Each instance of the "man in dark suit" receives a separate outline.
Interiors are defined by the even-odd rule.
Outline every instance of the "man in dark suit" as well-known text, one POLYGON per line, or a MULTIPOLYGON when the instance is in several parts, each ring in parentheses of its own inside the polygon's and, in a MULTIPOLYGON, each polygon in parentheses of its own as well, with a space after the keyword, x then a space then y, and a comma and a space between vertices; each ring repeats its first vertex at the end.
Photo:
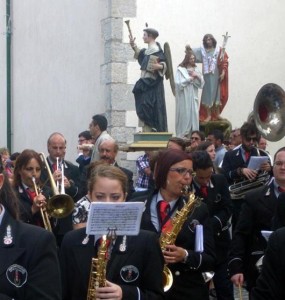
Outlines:
POLYGON ((269 240, 267 249, 264 256, 261 274, 258 279, 255 287, 252 292, 251 298, 254 300, 281 300, 285 299, 285 234, 285 229, 284 227, 274 232, 271 236, 269 240))
MULTIPOLYGON (((80 181, 80 177, 79 168, 68 161, 64 159, 66 151, 66 141, 64 137, 61 133, 55 132, 48 137, 47 146, 49 155, 47 159, 48 166, 55 182, 58 186, 59 193, 63 192, 71 197, 75 202, 80 199, 82 195, 79 183, 80 181)), ((72 229, 72 220, 71 211, 69 216, 58 220, 57 226, 54 232, 57 238, 58 245, 60 245, 62 239, 65 233, 72 229)), ((41 179, 44 183, 49 177, 46 168, 42 173, 41 179)))
POLYGON ((215 288, 218 300, 234 300, 233 291, 233 287, 228 275, 227 269, 229 245, 230 245, 230 235, 229 231, 230 225, 230 218, 232 214, 232 202, 230 196, 227 182, 225 176, 221 174, 213 174, 213 163, 209 155, 206 151, 195 151, 192 153, 194 176, 192 183, 192 189, 195 193, 195 195, 203 199, 203 202, 207 204, 209 210, 211 222, 214 233, 217 260, 214 270, 213 270, 215 274, 213 278, 215 288))
MULTIPOLYGON (((231 151, 226 152, 223 160, 222 169, 228 181, 229 185, 231 185, 239 181, 252 180, 256 179, 259 171, 248 168, 249 161, 252 156, 259 156, 268 155, 263 152, 259 151, 256 147, 259 140, 261 136, 254 122, 245 122, 242 126, 240 130, 242 144, 238 147, 231 151)), ((242 198, 237 198, 233 199, 233 215, 232 222, 234 227, 237 221, 243 200, 242 198)), ((264 171, 271 172, 271 167, 269 158, 267 163, 261 164, 260 171, 264 171)))
POLYGON ((109 139, 102 141, 100 145, 99 146, 99 150, 100 160, 104 161, 109 164, 115 166, 119 168, 127 175, 128 181, 128 188, 129 188, 128 192, 127 201, 130 199, 134 191, 133 180, 133 172, 125 168, 119 166, 116 160, 116 157, 118 153, 119 148, 118 145, 114 139, 109 139))
POLYGON ((279 194, 283 191, 285 191, 285 147, 278 149, 274 157, 273 173, 274 177, 270 183, 270 184, 253 190, 245 195, 245 201, 240 214, 239 219, 234 232, 230 252, 229 269, 232 282, 237 286, 242 285, 246 280, 247 288, 249 291, 255 286, 258 273, 255 265, 258 259, 262 256, 263 252, 266 247, 266 242, 261 234, 261 230, 271 230, 272 228, 273 219, 276 214, 279 194))
POLYGON ((3 172, 3 167, 1 163, 1 155, 0 158, 0 300, 7 300, 17 299, 26 300, 34 299, 49 300, 61 300, 61 290, 60 273, 55 240, 53 234, 39 227, 24 223, 18 221, 18 202, 13 192, 7 177, 3 172))

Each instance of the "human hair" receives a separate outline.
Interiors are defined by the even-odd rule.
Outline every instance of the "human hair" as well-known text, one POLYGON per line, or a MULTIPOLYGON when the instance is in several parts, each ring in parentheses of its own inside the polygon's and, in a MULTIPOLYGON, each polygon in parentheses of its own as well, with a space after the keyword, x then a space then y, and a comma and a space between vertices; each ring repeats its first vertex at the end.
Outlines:
POLYGON ((56 136, 59 136, 63 138, 65 144, 66 144, 66 140, 64 136, 62 136, 64 135, 58 132, 53 132, 55 133, 52 133, 49 137, 47 141, 47 145, 50 145, 51 144, 51 140, 56 136))
POLYGON ((154 171, 154 177, 156 188, 160 189, 161 188, 165 188, 166 186, 168 173, 171 166, 179 162, 186 160, 192 160, 191 155, 187 153, 184 151, 176 149, 167 149, 159 152, 158 155, 154 171))
POLYGON ((197 146, 196 150, 199 151, 197 150, 202 151, 206 151, 209 146, 214 145, 212 142, 208 141, 205 141, 201 143, 197 146))
POLYGON ((93 122, 95 126, 98 125, 98 127, 99 127, 101 131, 105 131, 107 128, 108 123, 106 117, 104 115, 98 114, 92 117, 93 122))
POLYGON ((193 170, 195 171, 199 169, 203 169, 204 170, 214 166, 210 156, 207 151, 203 150, 204 151, 194 151, 192 154, 193 166, 193 170))
POLYGON ((209 37, 211 39, 213 43, 213 47, 216 48, 217 41, 216 40, 212 34, 206 34, 205 36, 204 34, 203 40, 203 44, 204 48, 207 48, 207 44, 206 41, 209 37))
POLYGON ((224 135, 222 131, 218 129, 214 129, 213 131, 209 133, 209 135, 213 135, 216 141, 217 140, 221 140, 221 143, 223 143, 224 139, 224 135))
POLYGON ((274 162, 275 162, 277 154, 280 152, 284 152, 283 151, 285 152, 285 147, 282 147, 278 149, 274 155, 273 163, 274 162))
POLYGON ((169 142, 172 142, 180 146, 183 151, 185 151, 186 145, 185 140, 181 138, 177 137, 173 137, 169 138, 167 145, 167 149, 168 147, 169 142))
POLYGON ((93 192, 94 186, 99 178, 107 178, 112 180, 116 180, 120 183, 123 193, 126 194, 128 190, 128 179, 126 175, 122 170, 115 166, 102 164, 103 165, 99 165, 91 171, 90 177, 88 181, 88 190, 91 194, 93 192))
POLYGON ((260 132, 258 130, 254 121, 249 121, 251 122, 244 122, 240 129, 240 133, 242 138, 246 138, 251 135, 256 135, 257 140, 258 142, 261 136, 260 132))
POLYGON ((82 137, 87 140, 91 140, 92 138, 92 137, 89 130, 86 130, 78 134, 78 138, 82 137))
POLYGON ((190 46, 191 45, 186 45, 185 48, 185 56, 183 60, 183 61, 178 65, 185 68, 189 65, 189 61, 191 56, 195 56, 194 57, 196 61, 196 57, 190 46))
POLYGON ((7 154, 5 155, 9 155, 9 153, 10 153, 8 148, 4 147, 0 148, 0 155, 7 154))
POLYGON ((200 137, 201 141, 205 141, 205 136, 204 132, 196 130, 194 131, 192 131, 191 136, 195 133, 200 137))
POLYGON ((30 149, 25 149, 18 157, 15 164, 13 185, 16 187, 21 185, 21 178, 20 171, 25 167, 26 167, 30 160, 35 159, 38 163, 42 171, 43 165, 42 159, 41 159, 39 154, 35 151, 30 149))
POLYGON ((0 174, 2 174, 4 178, 3 184, 1 188, 0 189, 0 204, 2 204, 11 216, 16 219, 19 219, 19 210, 18 199, 15 194, 9 181, 8 177, 5 172, 4 169, 2 162, 2 158, 0 154, 0 174))

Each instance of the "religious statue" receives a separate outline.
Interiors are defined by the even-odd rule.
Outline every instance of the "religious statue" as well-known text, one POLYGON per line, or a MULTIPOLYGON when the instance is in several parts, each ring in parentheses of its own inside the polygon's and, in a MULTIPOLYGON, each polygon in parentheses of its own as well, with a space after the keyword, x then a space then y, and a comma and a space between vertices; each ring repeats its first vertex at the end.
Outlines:
POLYGON ((220 115, 228 99, 228 56, 225 50, 226 44, 229 37, 226 32, 224 36, 223 46, 218 48, 216 39, 214 38, 212 34, 206 34, 203 38, 203 45, 199 48, 193 48, 193 51, 196 57, 196 62, 202 63, 202 69, 205 82, 202 92, 199 116, 201 122, 215 121, 221 119, 220 115))
POLYGON ((175 79, 176 89, 175 87, 176 95, 176 136, 183 138, 185 137, 190 138, 192 132, 199 130, 199 106, 198 89, 203 88, 204 82, 203 75, 198 69, 195 62, 195 56, 190 46, 186 44, 185 56, 183 60, 179 65, 176 74, 175 79))
POLYGON ((139 49, 135 43, 135 39, 132 35, 128 23, 126 22, 128 26, 130 35, 129 36, 131 46, 134 51, 134 56, 138 61, 141 71, 141 76, 134 86, 133 91, 135 99, 136 111, 138 117, 140 121, 139 125, 142 126, 144 132, 167 132, 167 116, 163 80, 167 70, 167 65, 165 56, 160 44, 156 40, 159 34, 157 30, 152 28, 146 27, 143 31, 143 40, 148 46, 147 48, 139 49))

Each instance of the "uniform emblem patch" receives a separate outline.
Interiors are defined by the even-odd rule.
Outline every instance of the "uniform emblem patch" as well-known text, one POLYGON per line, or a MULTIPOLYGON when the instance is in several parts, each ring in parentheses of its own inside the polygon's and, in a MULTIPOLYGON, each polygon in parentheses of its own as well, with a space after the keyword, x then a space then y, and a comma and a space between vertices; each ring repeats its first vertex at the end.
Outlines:
POLYGON ((139 276, 139 272, 138 268, 132 265, 128 265, 123 267, 120 272, 120 275, 124 282, 128 282, 127 283, 135 281, 139 276))
POLYGON ((9 282, 16 287, 19 288, 21 287, 26 283, 28 275, 27 270, 23 267, 17 264, 13 264, 8 268, 6 272, 6 276, 9 282))

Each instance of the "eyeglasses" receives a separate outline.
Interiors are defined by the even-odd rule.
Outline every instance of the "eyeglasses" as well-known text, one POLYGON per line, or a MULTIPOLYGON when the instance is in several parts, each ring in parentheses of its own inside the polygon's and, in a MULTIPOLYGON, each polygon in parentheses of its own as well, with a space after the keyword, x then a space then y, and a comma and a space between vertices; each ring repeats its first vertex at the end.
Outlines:
POLYGON ((190 176, 194 176, 196 174, 193 171, 193 169, 181 168, 170 168, 169 171, 177 172, 179 174, 183 176, 184 176, 188 173, 190 176))
POLYGON ((274 165, 278 167, 283 167, 285 165, 285 161, 277 161, 273 163, 275 164, 274 165))
POLYGON ((257 137, 247 137, 245 138, 247 142, 252 142, 250 141, 254 142, 257 142, 257 137))
POLYGON ((191 140, 199 140, 201 138, 197 137, 191 137, 191 140))

